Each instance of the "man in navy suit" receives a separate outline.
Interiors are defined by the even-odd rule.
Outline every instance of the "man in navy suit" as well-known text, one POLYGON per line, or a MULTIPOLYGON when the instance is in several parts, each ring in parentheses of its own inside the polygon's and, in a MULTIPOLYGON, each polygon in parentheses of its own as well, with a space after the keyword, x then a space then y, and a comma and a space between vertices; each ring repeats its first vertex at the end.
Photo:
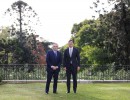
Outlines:
POLYGON ((54 79, 53 88, 53 93, 57 93, 57 86, 58 76, 60 69, 60 68, 62 61, 62 56, 60 52, 58 50, 58 44, 54 43, 52 49, 53 50, 48 51, 46 58, 47 68, 47 78, 46 87, 45 91, 47 95, 49 92, 50 83, 53 76, 54 79))
POLYGON ((77 71, 81 70, 80 69, 80 57, 79 52, 74 46, 73 48, 74 43, 73 45, 73 40, 69 40, 68 45, 69 46, 64 52, 64 57, 63 64, 65 71, 66 69, 67 81, 67 93, 70 93, 70 83, 71 75, 72 73, 73 81, 73 90, 75 94, 77 90, 77 71))

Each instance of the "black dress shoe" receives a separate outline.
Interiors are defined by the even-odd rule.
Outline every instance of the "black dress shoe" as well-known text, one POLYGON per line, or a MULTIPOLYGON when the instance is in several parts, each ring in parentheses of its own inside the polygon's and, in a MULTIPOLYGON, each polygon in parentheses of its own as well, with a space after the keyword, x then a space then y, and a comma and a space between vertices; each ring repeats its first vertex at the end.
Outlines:
POLYGON ((76 89, 72 90, 75 92, 73 93, 76 93, 76 89))
POLYGON ((66 92, 67 94, 71 92, 66 92))
POLYGON ((47 92, 45 92, 45 94, 50 94, 47 92))
POLYGON ((55 94, 59 94, 57 92, 53 92, 55 94))

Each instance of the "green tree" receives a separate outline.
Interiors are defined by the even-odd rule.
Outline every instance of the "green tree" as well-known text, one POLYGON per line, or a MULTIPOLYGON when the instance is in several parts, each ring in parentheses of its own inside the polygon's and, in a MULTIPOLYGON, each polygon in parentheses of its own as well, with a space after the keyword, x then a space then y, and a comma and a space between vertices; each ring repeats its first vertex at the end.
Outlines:
POLYGON ((86 20, 78 24, 74 24, 74 25, 72 29, 72 34, 75 33, 74 39, 75 41, 75 46, 78 47, 81 53, 81 63, 86 64, 109 64, 110 62, 110 56, 109 56, 107 48, 105 48, 104 42, 105 44, 105 40, 104 38, 105 34, 101 34, 99 33, 104 31, 102 27, 102 29, 100 28, 96 28, 99 27, 100 22, 98 18, 97 20, 86 20))
POLYGON ((113 0, 109 0, 109 3, 114 2, 115 5, 113 9, 110 13, 104 15, 100 15, 100 24, 101 22, 100 27, 101 29, 105 27, 105 32, 106 30, 105 38, 104 36, 106 42, 104 43, 106 48, 107 47, 108 47, 109 51, 113 57, 113 63, 114 61, 116 65, 129 65, 130 63, 130 51, 129 53, 130 49, 130 38, 129 40, 130 32, 129 28, 130 24, 130 18, 129 14, 130 12, 129 8, 130 2, 129 0, 117 0, 119 1, 113 0))
POLYGON ((9 61, 10 63, 11 52, 12 48, 11 43, 12 45, 12 40, 9 39, 8 29, 9 29, 7 26, 5 29, 4 27, 1 31, 0 36, 0 63, 3 64, 8 64, 9 61))
POLYGON ((34 26, 36 25, 39 24, 39 17, 38 17, 36 12, 33 10, 31 6, 30 6, 26 3, 20 0, 21 1, 14 2, 11 6, 11 8, 8 8, 6 12, 5 13, 5 14, 10 16, 10 18, 14 21, 11 26, 10 28, 11 28, 9 32, 10 32, 10 36, 15 40, 15 46, 13 43, 13 49, 14 47, 13 54, 13 59, 12 63, 22 63, 20 64, 29 63, 34 63, 35 60, 32 54, 32 50, 36 49, 37 45, 37 41, 34 34, 35 34, 35 31, 33 27, 34 26), (29 47, 28 45, 28 41, 30 41, 30 37, 32 37, 31 40, 32 47, 29 47), (33 26, 31 26, 32 24, 33 26))

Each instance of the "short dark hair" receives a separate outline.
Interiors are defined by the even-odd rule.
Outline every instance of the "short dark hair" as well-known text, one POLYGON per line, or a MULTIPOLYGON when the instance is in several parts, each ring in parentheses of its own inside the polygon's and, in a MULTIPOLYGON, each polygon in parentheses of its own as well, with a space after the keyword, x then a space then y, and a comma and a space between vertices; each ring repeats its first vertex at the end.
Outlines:
POLYGON ((67 42, 73 42, 74 44, 74 41, 72 39, 67 42))

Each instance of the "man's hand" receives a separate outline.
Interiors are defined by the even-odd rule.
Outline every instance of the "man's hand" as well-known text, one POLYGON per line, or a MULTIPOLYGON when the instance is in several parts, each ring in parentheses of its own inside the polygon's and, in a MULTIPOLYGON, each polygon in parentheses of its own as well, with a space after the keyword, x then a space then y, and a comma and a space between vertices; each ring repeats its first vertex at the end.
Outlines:
POLYGON ((55 70, 58 68, 55 66, 51 66, 52 69, 55 70))
POLYGON ((55 66, 55 70, 59 69, 58 68, 58 66, 55 66))
POLYGON ((81 70, 80 69, 79 65, 77 68, 77 71, 81 70))
POLYGON ((56 67, 57 70, 58 68, 58 66, 54 66, 56 67))
POLYGON ((67 70, 65 66, 64 68, 65 72, 67 70))

